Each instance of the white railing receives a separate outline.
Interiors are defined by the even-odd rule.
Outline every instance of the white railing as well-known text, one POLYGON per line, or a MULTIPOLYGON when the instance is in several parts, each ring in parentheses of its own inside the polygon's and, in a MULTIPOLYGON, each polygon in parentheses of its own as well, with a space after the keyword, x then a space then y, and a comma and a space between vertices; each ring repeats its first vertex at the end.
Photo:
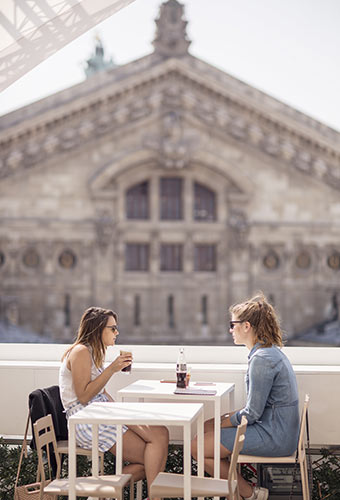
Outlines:
MULTIPOLYGON (((0 344, 0 374, 1 394, 0 435, 23 435, 28 403, 28 395, 32 390, 58 384, 58 373, 62 354, 68 346, 57 344, 0 344)), ((294 366, 298 381, 300 400, 303 400, 305 393, 309 393, 311 398, 310 418, 311 426, 311 442, 313 446, 340 444, 340 399, 338 395, 340 384, 340 348, 292 347, 287 347, 283 349, 294 366)), ((245 398, 244 376, 247 368, 247 349, 243 347, 229 346, 185 346, 187 362, 191 366, 192 380, 226 381, 235 383, 235 404, 238 408, 243 405, 245 398)), ((161 379, 159 378, 174 379, 175 373, 175 365, 179 348, 178 346, 167 346, 131 345, 108 348, 107 361, 114 359, 119 348, 127 348, 133 351, 134 361, 131 376, 120 373, 113 376, 108 385, 108 391, 114 396, 117 390, 131 382, 140 378, 161 379)))

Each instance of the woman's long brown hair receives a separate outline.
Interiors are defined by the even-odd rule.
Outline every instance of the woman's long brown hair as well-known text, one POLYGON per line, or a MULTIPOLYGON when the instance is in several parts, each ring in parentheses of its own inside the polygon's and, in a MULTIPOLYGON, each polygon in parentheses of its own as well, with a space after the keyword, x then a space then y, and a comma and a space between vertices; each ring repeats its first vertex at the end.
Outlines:
POLYGON ((257 295, 244 302, 231 306, 229 310, 231 314, 233 314, 241 321, 248 321, 251 325, 255 334, 255 339, 256 343, 260 343, 263 347, 270 347, 273 345, 277 345, 282 348, 282 332, 280 326, 278 317, 272 305, 267 300, 265 296, 261 291, 257 295))
POLYGON ((67 349, 63 355, 62 360, 66 357, 75 346, 79 344, 85 345, 91 347, 93 360, 97 368, 100 368, 103 364, 105 356, 105 352, 106 348, 102 341, 102 332, 110 316, 112 316, 118 322, 118 316, 114 311, 97 307, 89 307, 84 313, 81 319, 76 339, 72 346, 67 349))

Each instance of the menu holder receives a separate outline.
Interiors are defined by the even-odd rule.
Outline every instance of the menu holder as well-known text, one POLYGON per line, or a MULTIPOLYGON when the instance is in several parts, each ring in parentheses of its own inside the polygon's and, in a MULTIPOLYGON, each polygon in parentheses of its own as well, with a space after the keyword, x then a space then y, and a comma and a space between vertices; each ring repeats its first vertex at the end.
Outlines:
POLYGON ((174 394, 179 395, 179 394, 188 395, 212 395, 210 396, 216 395, 217 391, 216 390, 208 389, 185 388, 181 389, 177 388, 174 392, 174 394))

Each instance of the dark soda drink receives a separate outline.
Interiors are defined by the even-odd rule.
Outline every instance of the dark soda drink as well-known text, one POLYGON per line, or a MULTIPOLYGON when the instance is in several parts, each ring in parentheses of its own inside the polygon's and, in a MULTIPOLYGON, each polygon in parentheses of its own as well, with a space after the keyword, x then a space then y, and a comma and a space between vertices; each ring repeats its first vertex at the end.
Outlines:
POLYGON ((177 385, 176 383, 177 388, 186 388, 186 372, 177 372, 177 385))
MULTIPOLYGON (((132 366, 132 362, 131 364, 122 369, 121 372, 127 373, 131 373, 132 366)), ((120 354, 120 355, 127 354, 133 354, 129 351, 122 351, 121 349, 120 354)))

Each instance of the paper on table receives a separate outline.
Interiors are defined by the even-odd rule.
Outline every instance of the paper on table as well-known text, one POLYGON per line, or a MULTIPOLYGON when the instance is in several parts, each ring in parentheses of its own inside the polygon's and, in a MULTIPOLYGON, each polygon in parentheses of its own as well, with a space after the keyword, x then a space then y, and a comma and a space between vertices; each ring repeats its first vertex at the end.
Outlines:
POLYGON ((214 386, 217 385, 213 382, 195 382, 194 385, 199 386, 214 386))
POLYGON ((216 395, 217 391, 216 390, 206 389, 201 389, 187 388, 185 389, 176 389, 174 392, 174 394, 178 394, 197 395, 216 395))

